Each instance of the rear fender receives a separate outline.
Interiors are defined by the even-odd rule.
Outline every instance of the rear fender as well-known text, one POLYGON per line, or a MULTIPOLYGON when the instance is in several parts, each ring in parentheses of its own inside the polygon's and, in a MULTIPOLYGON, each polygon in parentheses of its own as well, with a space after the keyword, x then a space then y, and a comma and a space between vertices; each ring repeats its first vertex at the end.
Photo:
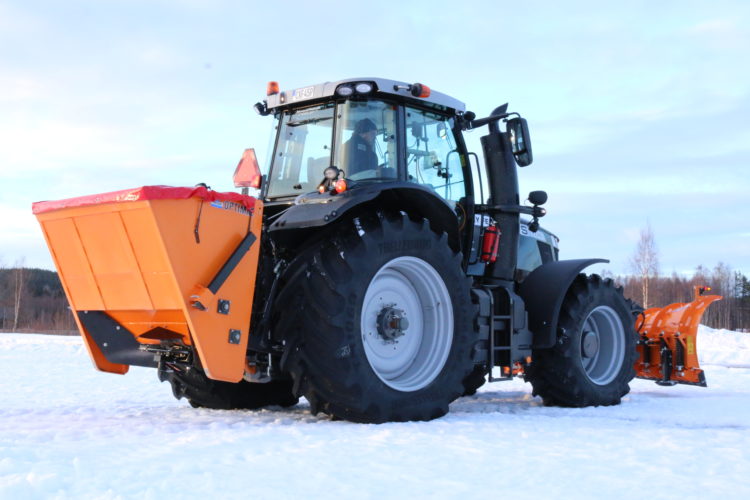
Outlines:
POLYGON ((605 259, 576 259, 550 262, 535 269, 520 285, 518 293, 525 302, 529 320, 529 328, 533 334, 533 349, 539 349, 551 348, 555 343, 558 319, 561 306, 567 292, 577 275, 585 268, 593 264, 610 262, 605 259))
POLYGON ((447 232, 449 239, 449 243, 454 250, 459 250, 458 219, 455 212, 447 202, 433 191, 421 185, 409 182, 391 182, 358 187, 337 195, 312 193, 301 197, 269 226, 269 231, 274 237, 289 243, 297 236, 303 241, 308 234, 304 231, 329 225, 368 209, 376 210, 385 208, 395 210, 403 210, 411 214, 418 214, 430 220, 431 227, 438 232, 447 232))

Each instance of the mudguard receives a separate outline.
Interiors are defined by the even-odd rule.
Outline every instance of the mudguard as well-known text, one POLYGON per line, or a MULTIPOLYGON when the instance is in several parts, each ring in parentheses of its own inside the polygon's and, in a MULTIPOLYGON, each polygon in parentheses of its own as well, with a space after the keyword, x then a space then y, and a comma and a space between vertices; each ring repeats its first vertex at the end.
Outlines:
POLYGON ((269 232, 274 233, 289 230, 322 227, 337 221, 353 210, 367 203, 377 200, 373 205, 382 208, 402 209, 414 213, 418 213, 429 219, 434 229, 438 231, 445 231, 449 237, 449 242, 454 249, 458 249, 458 227, 456 214, 449 204, 433 190, 420 184, 393 181, 384 183, 356 186, 340 194, 322 193, 311 193, 298 197, 294 205, 283 212, 269 227, 269 232))
POLYGON ((518 293, 525 302, 529 320, 529 328, 534 334, 532 349, 551 348, 555 342, 559 312, 564 298, 572 282, 583 269, 595 263, 608 263, 608 259, 579 259, 550 262, 539 267, 529 274, 519 287, 518 293))

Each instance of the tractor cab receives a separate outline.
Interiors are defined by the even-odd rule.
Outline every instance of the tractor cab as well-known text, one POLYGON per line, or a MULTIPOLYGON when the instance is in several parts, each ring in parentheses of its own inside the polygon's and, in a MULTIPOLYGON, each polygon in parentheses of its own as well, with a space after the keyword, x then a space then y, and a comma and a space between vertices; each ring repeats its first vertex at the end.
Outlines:
POLYGON ((307 87, 289 92, 280 92, 277 85, 269 84, 268 99, 255 107, 262 114, 274 114, 275 124, 272 150, 264 172, 267 185, 264 197, 271 202, 288 202, 303 195, 301 202, 310 202, 321 194, 328 196, 339 194, 335 181, 343 179, 344 190, 373 184, 392 183, 410 183, 432 191, 453 206, 467 194, 462 162, 463 144, 454 132, 455 118, 465 112, 463 103, 437 92, 431 92, 427 86, 374 78, 346 80, 307 87))
POLYGON ((447 233, 452 248, 464 254, 464 267, 471 276, 487 276, 488 266, 502 270, 501 279, 521 278, 543 263, 557 259, 556 244, 528 237, 540 228, 536 219, 544 214, 543 208, 518 206, 516 165, 525 166, 531 163, 531 148, 525 120, 501 106, 490 117, 477 119, 473 113, 466 111, 464 103, 419 83, 412 84, 379 78, 355 78, 282 91, 276 82, 269 82, 266 99, 254 106, 262 116, 273 115, 274 123, 268 162, 258 176, 266 179, 260 192, 270 223, 268 229, 280 247, 290 249, 304 243, 317 228, 355 217, 367 207, 386 206, 428 219, 436 230, 447 233), (485 125, 495 128, 495 137, 503 137, 504 153, 491 155, 483 173, 476 154, 468 152, 462 132, 485 125), (523 266, 518 266, 516 256, 520 238, 525 257, 523 266), (520 212, 534 217, 528 225, 520 224, 520 212), (500 133, 498 122, 506 121, 507 130, 500 133), (496 265, 498 253, 507 255, 496 265), (501 234, 504 242, 502 247, 496 244, 501 234), (504 216, 497 211, 513 212, 504 216), (484 247, 495 248, 486 253, 484 247))

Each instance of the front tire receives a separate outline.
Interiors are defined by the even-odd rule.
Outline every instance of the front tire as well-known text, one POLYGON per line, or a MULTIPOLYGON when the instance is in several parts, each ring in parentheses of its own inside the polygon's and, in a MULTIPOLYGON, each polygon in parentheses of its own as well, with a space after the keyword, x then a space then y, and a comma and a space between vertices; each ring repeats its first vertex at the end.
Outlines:
POLYGON ((280 313, 294 316, 281 319, 277 327, 288 345, 281 368, 290 372, 295 382, 295 393, 306 397, 314 413, 321 411, 335 417, 357 422, 377 423, 389 421, 431 420, 447 413, 449 403, 464 394, 463 380, 474 367, 471 356, 476 338, 473 332, 473 317, 468 280, 462 271, 460 256, 451 250, 446 235, 433 232, 426 220, 415 221, 404 215, 382 216, 374 215, 359 218, 352 226, 339 226, 326 238, 301 256, 283 294, 286 304, 296 304, 280 313))
POLYGON ((563 302, 558 323, 558 336, 555 346, 549 349, 533 351, 533 362, 526 371, 526 379, 533 385, 533 394, 542 397, 545 405, 580 407, 619 404, 622 397, 629 392, 629 382, 635 377, 634 364, 637 356, 634 323, 631 305, 609 279, 603 280, 597 275, 587 276, 580 273, 571 286, 563 302))

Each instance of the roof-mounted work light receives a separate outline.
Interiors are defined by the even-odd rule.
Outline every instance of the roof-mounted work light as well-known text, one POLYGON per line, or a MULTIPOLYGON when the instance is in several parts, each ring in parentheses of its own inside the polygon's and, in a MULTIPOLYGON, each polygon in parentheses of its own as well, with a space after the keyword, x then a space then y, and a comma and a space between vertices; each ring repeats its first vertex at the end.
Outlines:
POLYGON ((354 92, 354 90, 351 86, 347 85, 340 85, 336 90, 336 94, 342 97, 347 97, 351 96, 354 92))
POLYGON ((365 94, 370 92, 373 90, 373 86, 371 83, 367 82, 360 82, 362 83, 357 83, 355 86, 355 91, 360 94, 365 94))

